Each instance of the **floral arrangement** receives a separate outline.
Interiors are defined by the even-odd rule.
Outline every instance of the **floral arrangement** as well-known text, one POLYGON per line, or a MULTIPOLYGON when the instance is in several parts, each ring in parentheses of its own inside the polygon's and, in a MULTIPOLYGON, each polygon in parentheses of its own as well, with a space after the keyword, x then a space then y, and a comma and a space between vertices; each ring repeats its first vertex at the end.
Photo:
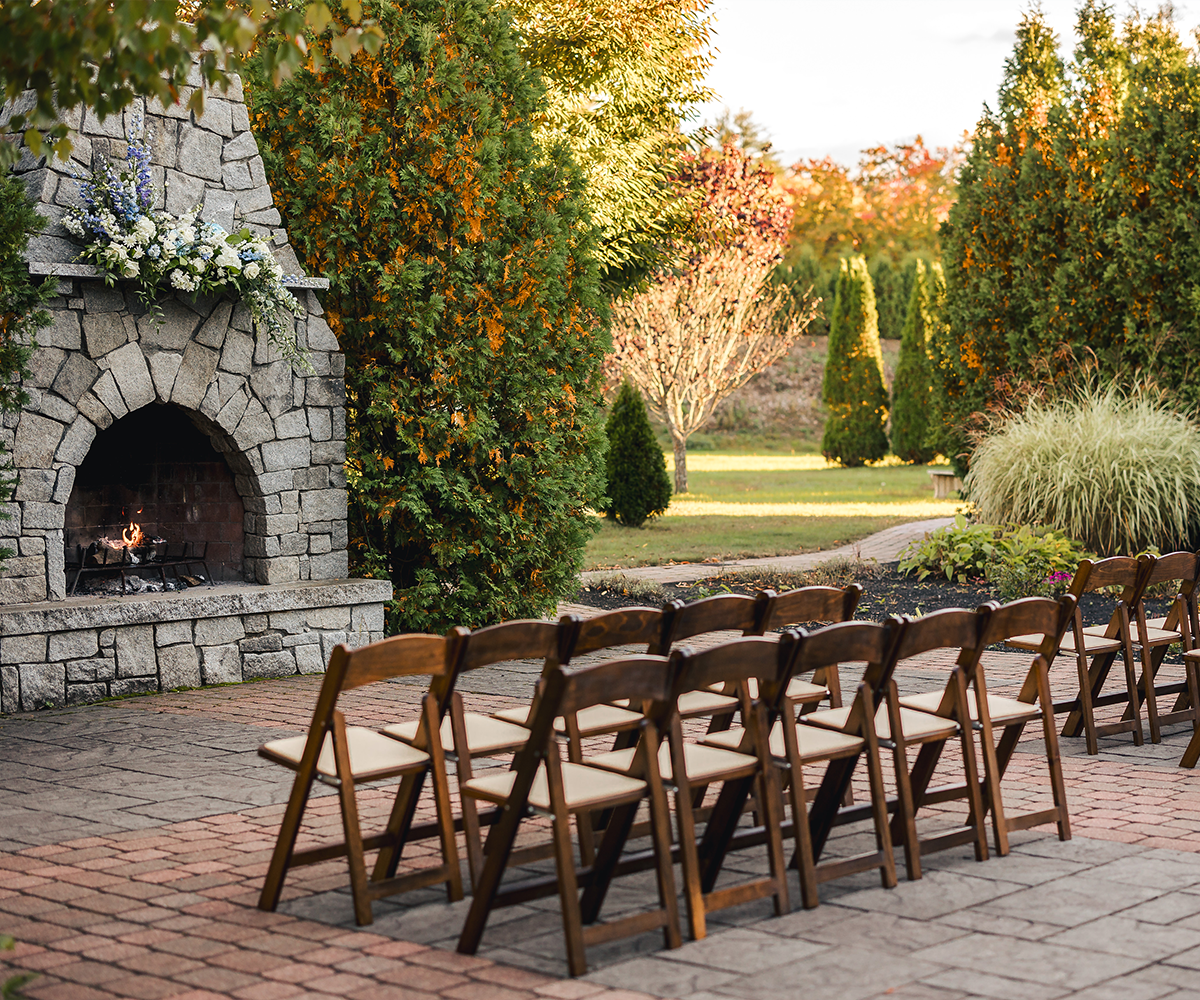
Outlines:
POLYGON ((207 293, 234 289, 246 304, 258 329, 267 331, 270 341, 287 359, 304 362, 290 322, 285 321, 282 312, 299 313, 299 302, 282 284, 282 271, 266 242, 246 229, 231 234, 212 222, 198 222, 199 206, 177 218, 165 212, 154 212, 148 135, 143 141, 129 140, 123 169, 107 164, 89 180, 79 180, 83 207, 70 210, 62 223, 71 233, 87 241, 80 258, 91 260, 104 269, 108 284, 120 278, 137 280, 142 301, 152 308, 161 284, 186 292, 207 293))

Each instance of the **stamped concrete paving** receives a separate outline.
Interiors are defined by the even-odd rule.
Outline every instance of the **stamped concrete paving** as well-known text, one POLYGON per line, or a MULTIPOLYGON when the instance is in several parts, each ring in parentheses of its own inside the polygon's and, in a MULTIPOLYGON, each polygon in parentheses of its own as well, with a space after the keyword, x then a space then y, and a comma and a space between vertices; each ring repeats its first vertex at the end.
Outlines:
MULTIPOLYGON (((668 953, 654 934, 594 949, 586 981, 565 981, 557 903, 552 898, 502 912, 491 922, 478 958, 465 959, 451 951, 466 908, 430 891, 376 904, 377 922, 361 933, 351 920, 344 865, 335 861, 296 872, 277 915, 253 908, 288 788, 288 774, 259 760, 253 751, 264 740, 304 728, 320 678, 294 678, 243 686, 187 692, 0 719, 0 930, 20 942, 8 963, 41 975, 27 992, 40 1000, 104 1000, 109 997, 262 998, 313 997, 532 1000, 537 996, 615 1000, 647 995, 705 1000, 769 997, 1046 998, 1200 998, 1200 775, 1175 767, 1188 733, 1176 727, 1160 747, 1133 748, 1127 736, 1107 738, 1100 759, 1081 755, 1080 741, 1064 740, 1065 770, 1077 838, 1064 844, 1043 833, 1021 834, 1010 857, 977 864, 966 851, 928 857, 925 879, 884 892, 870 873, 823 886, 821 908, 773 919, 766 903, 715 914, 709 939, 668 953)), ((413 714, 419 688, 391 683, 352 693, 343 704, 353 721, 371 724, 413 714)), ((468 708, 496 707, 526 700, 537 665, 517 664, 473 677, 468 708)), ((1009 808, 1034 807, 1047 799, 1044 772, 1031 737, 1016 755, 1005 790, 1009 808)), ((611 895, 612 913, 641 907, 653 892, 648 874, 622 879, 611 895)), ((986 661, 993 690, 1013 690, 1023 675, 1024 658, 996 652, 986 661)), ((933 656, 901 669, 905 691, 942 683, 947 665, 933 656)), ((336 802, 325 796, 309 808, 314 836, 333 834, 337 825, 336 802)), ((389 805, 388 787, 363 791, 364 825, 377 825, 389 805)), ((762 872, 761 850, 732 856, 727 880, 762 872)), ((429 862, 433 847, 425 843, 405 857, 412 868, 429 862)), ((863 835, 851 832, 830 846, 848 851, 863 835)), ((1055 672, 1056 686, 1069 685, 1068 670, 1055 672)))

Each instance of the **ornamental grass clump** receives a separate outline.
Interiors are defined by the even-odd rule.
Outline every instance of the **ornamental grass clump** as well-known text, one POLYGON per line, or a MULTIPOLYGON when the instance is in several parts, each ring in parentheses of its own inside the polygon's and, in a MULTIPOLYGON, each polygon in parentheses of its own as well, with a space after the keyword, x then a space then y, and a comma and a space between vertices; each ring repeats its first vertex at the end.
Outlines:
POLYGON ((965 486, 981 521, 1051 526, 1103 555, 1133 553, 1152 548, 1164 551, 1188 545, 1200 523, 1200 427, 1191 417, 1172 411, 1145 390, 1126 395, 1111 385, 1105 389, 1080 391, 1076 396, 1048 404, 1033 402, 980 443, 973 456, 965 486))

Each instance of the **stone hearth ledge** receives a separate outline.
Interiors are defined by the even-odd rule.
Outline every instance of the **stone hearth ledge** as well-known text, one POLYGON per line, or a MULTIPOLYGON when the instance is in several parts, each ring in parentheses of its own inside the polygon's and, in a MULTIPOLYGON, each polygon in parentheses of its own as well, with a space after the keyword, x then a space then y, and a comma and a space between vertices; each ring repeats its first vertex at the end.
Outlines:
POLYGON ((95 701, 109 697, 263 678, 322 673, 335 644, 359 646, 384 638, 384 604, 393 597, 391 583, 383 580, 345 579, 266 585, 234 584, 176 592, 129 596, 84 597, 0 607, 0 712, 7 713, 95 701))

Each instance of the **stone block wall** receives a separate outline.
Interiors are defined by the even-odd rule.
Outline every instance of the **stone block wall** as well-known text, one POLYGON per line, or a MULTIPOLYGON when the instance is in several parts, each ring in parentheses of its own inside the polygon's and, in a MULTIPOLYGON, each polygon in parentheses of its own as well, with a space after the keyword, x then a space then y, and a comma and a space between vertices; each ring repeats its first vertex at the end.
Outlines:
POLYGON ((65 512, 77 469, 98 433, 126 415, 152 403, 172 404, 185 412, 227 460, 246 511, 244 547, 247 579, 258 584, 347 577, 346 537, 344 359, 313 292, 298 292, 306 310, 295 319, 296 336, 308 352, 313 372, 297 370, 252 333, 248 309, 230 298, 192 297, 182 292, 161 301, 162 325, 144 311, 129 285, 108 288, 101 281, 59 278, 61 295, 49 303, 53 324, 40 335, 25 386, 30 396, 29 406, 0 420, 0 441, 12 454, 18 482, 10 520, 0 522, 0 537, 18 552, 0 568, 0 604, 64 598, 66 591, 63 552, 65 512))
POLYGON ((383 639, 385 601, 391 598, 391 585, 385 581, 356 580, 333 583, 301 583, 272 587, 252 586, 191 590, 183 594, 159 594, 124 600, 84 599, 67 604, 40 604, 0 615, 0 712, 7 713, 96 701, 108 697, 270 677, 323 673, 333 647, 342 642, 355 647, 383 639))

